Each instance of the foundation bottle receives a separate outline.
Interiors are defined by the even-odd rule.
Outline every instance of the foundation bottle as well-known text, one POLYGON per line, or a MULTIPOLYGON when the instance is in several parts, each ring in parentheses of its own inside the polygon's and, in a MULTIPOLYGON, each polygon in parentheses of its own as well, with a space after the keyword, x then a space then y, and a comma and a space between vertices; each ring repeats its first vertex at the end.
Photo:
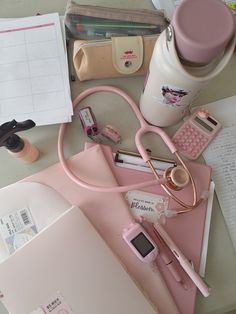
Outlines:
POLYGON ((19 136, 15 133, 20 131, 27 130, 35 126, 35 123, 31 120, 27 120, 22 122, 18 122, 15 120, 11 120, 13 121, 7 122, 0 126, 0 146, 4 146, 8 151, 11 155, 24 161, 29 163, 33 162, 37 160, 39 156, 39 150, 26 139, 19 136))

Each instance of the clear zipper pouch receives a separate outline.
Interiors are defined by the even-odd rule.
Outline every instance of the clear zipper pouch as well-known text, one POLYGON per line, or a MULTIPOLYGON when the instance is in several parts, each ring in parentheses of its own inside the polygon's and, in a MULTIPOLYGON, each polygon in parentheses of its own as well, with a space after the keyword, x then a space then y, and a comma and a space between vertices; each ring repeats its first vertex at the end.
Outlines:
POLYGON ((112 37, 111 39, 95 40, 88 41, 78 40, 74 40, 73 58, 73 62, 76 73, 80 81, 95 79, 111 78, 146 74, 148 69, 154 46, 159 35, 148 35, 146 36, 138 36, 112 37))
POLYGON ((161 33, 166 27, 168 23, 162 11, 141 9, 123 9, 86 5, 79 5, 72 1, 69 1, 66 9, 65 18, 65 22, 67 29, 67 35, 70 37, 81 40, 85 40, 104 39, 113 37, 136 36, 152 35, 161 33))

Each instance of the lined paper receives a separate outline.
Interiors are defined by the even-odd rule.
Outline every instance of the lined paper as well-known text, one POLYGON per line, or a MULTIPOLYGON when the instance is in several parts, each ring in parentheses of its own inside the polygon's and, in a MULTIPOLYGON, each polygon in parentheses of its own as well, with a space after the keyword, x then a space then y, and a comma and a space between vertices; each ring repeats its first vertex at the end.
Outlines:
POLYGON ((211 166, 213 171, 212 176, 215 183, 215 188, 217 195, 226 224, 228 228, 231 239, 235 250, 236 250, 236 124, 235 126, 224 128, 203 153, 204 158, 207 164, 211 166))
POLYGON ((21 18, 16 20, 5 20, 0 22, 0 124, 12 120, 22 121, 28 119, 34 120, 37 125, 41 125, 71 121, 72 111, 66 54, 62 34, 59 15, 56 13, 25 18, 21 18))

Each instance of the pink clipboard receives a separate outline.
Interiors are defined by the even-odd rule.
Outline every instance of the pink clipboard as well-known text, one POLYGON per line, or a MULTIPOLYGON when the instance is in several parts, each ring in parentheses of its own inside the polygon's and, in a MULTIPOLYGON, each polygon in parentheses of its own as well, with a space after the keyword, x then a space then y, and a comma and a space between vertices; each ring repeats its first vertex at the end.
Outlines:
MULTIPOLYGON (((207 206, 207 201, 200 205, 200 206, 188 213, 183 214, 176 217, 167 219, 167 221, 164 227, 165 229, 174 240, 178 247, 181 249, 185 256, 193 262, 195 270, 199 270, 201 256, 207 206)), ((195 305, 197 289, 176 261, 176 266, 188 287, 188 290, 183 289, 173 278, 169 271, 160 258, 157 259, 158 266, 175 301, 181 313, 182 314, 193 314, 195 310, 195 305)), ((152 174, 135 170, 119 167, 115 165, 111 148, 105 145, 101 145, 104 154, 116 178, 117 182, 121 185, 131 184, 150 180, 154 177, 152 174)), ((189 162, 188 165, 191 172, 195 180, 198 195, 204 191, 208 191, 209 189, 211 178, 211 167, 206 165, 194 162, 189 162)), ((179 196, 186 201, 191 201, 192 194, 191 187, 189 186, 183 190, 178 192, 178 196, 179 196)), ((160 186, 156 185, 151 187, 142 189, 143 191, 160 195, 166 195, 160 186)), ((170 199, 169 208, 176 208, 176 203, 170 199)), ((85 146, 86 149, 94 145, 93 143, 87 143, 85 146)))
MULTIPOLYGON (((175 314, 180 313, 168 288, 161 274, 158 270, 154 271, 147 265, 138 260, 137 258, 129 248, 122 238, 122 231, 133 220, 128 210, 127 204, 121 194, 117 193, 104 193, 92 192, 79 186, 70 180, 64 172, 60 164, 58 163, 44 170, 23 180, 42 183, 52 187, 71 203, 80 207, 115 254, 144 293, 155 307, 158 313, 165 314, 175 314)), ((69 159, 69 164, 72 171, 85 181, 97 185, 107 186, 110 185, 117 185, 117 182, 113 174, 100 145, 96 145, 74 156, 69 159)))

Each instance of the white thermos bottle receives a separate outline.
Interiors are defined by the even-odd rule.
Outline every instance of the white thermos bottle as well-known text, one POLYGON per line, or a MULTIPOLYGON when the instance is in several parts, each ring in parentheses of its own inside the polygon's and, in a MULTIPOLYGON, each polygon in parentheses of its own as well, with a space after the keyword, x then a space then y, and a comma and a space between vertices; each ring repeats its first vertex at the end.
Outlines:
POLYGON ((226 5, 220 0, 183 0, 177 8, 172 18, 171 25, 164 31, 160 35, 155 45, 150 63, 149 70, 144 85, 144 89, 140 99, 140 109, 145 119, 151 124, 162 127, 170 126, 178 122, 188 111, 189 106, 191 105, 208 81, 218 74, 227 64, 234 50, 235 42, 235 22, 234 17, 226 5))

